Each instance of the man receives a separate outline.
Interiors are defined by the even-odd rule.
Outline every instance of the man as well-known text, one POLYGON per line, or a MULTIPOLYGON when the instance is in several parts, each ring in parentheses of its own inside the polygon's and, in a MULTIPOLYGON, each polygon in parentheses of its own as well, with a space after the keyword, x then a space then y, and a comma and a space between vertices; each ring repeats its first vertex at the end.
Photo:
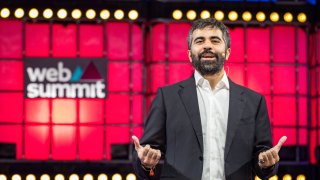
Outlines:
POLYGON ((263 96, 253 91, 232 82, 227 76, 223 67, 231 52, 229 33, 225 25, 214 19, 201 19, 194 22, 188 36, 188 53, 190 61, 195 69, 194 76, 186 80, 170 86, 160 88, 151 106, 149 115, 146 122, 143 136, 140 143, 138 137, 132 136, 135 147, 134 155, 135 161, 134 167, 139 179, 154 179, 217 180, 252 180, 256 174, 262 179, 268 178, 277 172, 279 158, 278 153, 286 138, 282 137, 277 145, 272 148, 271 136, 269 119, 265 100, 263 96), (159 162, 160 158, 164 159, 164 164, 160 173, 159 162))

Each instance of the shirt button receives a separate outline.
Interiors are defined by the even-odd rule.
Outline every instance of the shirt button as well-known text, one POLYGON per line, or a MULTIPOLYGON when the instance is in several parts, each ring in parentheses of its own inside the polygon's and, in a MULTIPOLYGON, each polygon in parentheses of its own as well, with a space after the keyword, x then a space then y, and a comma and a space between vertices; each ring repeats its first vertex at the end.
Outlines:
POLYGON ((199 156, 199 160, 202 161, 203 161, 203 156, 199 156))

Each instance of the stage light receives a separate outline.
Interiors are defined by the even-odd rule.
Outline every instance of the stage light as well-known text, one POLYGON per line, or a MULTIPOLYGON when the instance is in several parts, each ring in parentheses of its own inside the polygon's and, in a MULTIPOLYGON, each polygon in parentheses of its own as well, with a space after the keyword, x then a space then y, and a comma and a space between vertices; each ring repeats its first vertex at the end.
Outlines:
POLYGON ((249 21, 252 19, 252 15, 249 11, 245 11, 244 13, 243 11, 242 18, 243 20, 248 22, 249 21))
POLYGON ((24 15, 24 10, 21 8, 17 8, 14 13, 15 17, 18 18, 22 18, 24 15))
POLYGON ((79 180, 79 176, 76 174, 71 174, 69 178, 69 180, 79 180))
POLYGON ((283 176, 283 180, 292 180, 292 176, 288 174, 287 174, 283 176))
POLYGON ((124 18, 124 12, 121 10, 119 9, 114 12, 114 17, 118 20, 120 20, 124 18))
POLYGON ((284 14, 284 21, 287 22, 292 22, 293 20, 293 15, 289 12, 288 12, 284 14))
POLYGON ((270 15, 270 20, 273 22, 278 22, 279 20, 279 14, 276 12, 272 12, 270 15))
POLYGON ((301 13, 298 14, 297 18, 299 22, 303 23, 307 21, 307 17, 306 14, 301 12, 301 13))
POLYGON ((72 18, 76 19, 80 19, 82 15, 81 10, 77 9, 74 9, 71 14, 72 18))
POLYGON ((87 19, 90 19, 91 20, 95 18, 96 14, 96 13, 93 9, 89 9, 86 11, 86 15, 87 19))
POLYGON ((218 20, 218 21, 222 21, 224 18, 224 13, 221 11, 219 10, 214 13, 214 18, 218 20))
POLYGON ((57 174, 54 179, 55 180, 65 180, 64 176, 61 174, 57 174))
POLYGON ((39 14, 38 10, 34 8, 30 9, 29 13, 29 17, 35 19, 33 18, 37 18, 39 14))
POLYGON ((21 180, 21 176, 17 174, 14 174, 11 179, 14 180, 21 180))
POLYGON ((230 11, 228 15, 229 20, 234 21, 236 21, 238 19, 238 15, 237 12, 233 11, 230 11))
POLYGON ((100 174, 97 179, 98 180, 108 180, 108 178, 106 174, 100 174))
POLYGON ((254 180, 262 180, 257 176, 256 175, 254 180))
POLYGON ((178 20, 180 20, 181 19, 183 15, 181 10, 174 10, 172 14, 173 19, 178 20))
POLYGON ((196 19, 197 15, 195 11, 193 10, 189 10, 188 12, 187 10, 186 16, 188 20, 192 20, 196 19))
POLYGON ((40 176, 40 180, 50 180, 50 176, 48 174, 44 174, 40 176))
POLYGON ((67 16, 67 11, 65 9, 61 9, 59 10, 58 10, 57 14, 58 18, 63 19, 65 19, 67 16))
POLYGON ((26 176, 26 180, 36 180, 36 179, 35 175, 31 174, 30 174, 26 176))
POLYGON ((8 18, 10 15, 10 10, 7 8, 3 8, 0 13, 1 17, 4 18, 8 18))
POLYGON ((260 13, 259 11, 256 15, 256 19, 260 22, 261 22, 265 21, 266 17, 264 13, 260 11, 260 13))
POLYGON ((278 180, 278 176, 276 175, 273 176, 268 179, 269 180, 278 180))
POLYGON ((85 174, 83 178, 83 180, 93 180, 93 178, 94 180, 93 175, 89 174, 85 174))
POLYGON ((305 175, 301 174, 297 176, 296 180, 306 180, 306 179, 305 175))
POLYGON ((127 175, 126 180, 136 180, 136 176, 133 174, 131 173, 127 175))
POLYGON ((101 19, 104 19, 105 20, 109 18, 110 16, 110 11, 105 9, 101 11, 100 14, 101 19))
POLYGON ((122 180, 122 178, 120 174, 117 173, 112 176, 112 180, 122 180))
POLYGON ((207 10, 203 10, 200 14, 201 19, 205 19, 210 18, 211 15, 209 11, 207 10))
POLYGON ((128 14, 129 19, 134 20, 136 20, 139 16, 138 11, 134 10, 130 10, 128 14))
POLYGON ((0 180, 6 180, 7 178, 4 174, 0 174, 0 180))
POLYGON ((50 19, 53 15, 53 11, 50 9, 48 8, 43 11, 43 15, 46 19, 50 19))

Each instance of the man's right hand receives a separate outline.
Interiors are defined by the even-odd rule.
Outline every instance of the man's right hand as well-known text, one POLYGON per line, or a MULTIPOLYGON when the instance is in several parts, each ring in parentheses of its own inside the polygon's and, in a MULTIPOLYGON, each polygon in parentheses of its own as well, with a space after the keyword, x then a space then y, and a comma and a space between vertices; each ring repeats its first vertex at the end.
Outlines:
POLYGON ((139 140, 136 136, 132 136, 132 139, 134 143, 135 147, 135 149, 137 153, 142 165, 147 168, 151 168, 155 167, 158 163, 161 157, 161 153, 160 150, 154 149, 153 149, 149 146, 151 145, 141 146, 139 140))

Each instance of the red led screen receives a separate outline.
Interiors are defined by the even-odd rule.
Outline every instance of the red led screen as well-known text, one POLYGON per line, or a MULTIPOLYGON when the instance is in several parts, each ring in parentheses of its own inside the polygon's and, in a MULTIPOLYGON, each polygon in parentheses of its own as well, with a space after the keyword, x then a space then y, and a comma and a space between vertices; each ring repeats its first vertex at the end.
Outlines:
MULTIPOLYGON (((143 25, 130 22, 107 22, 103 24, 72 24, 64 25, 57 23, 50 24, 46 23, 0 20, 0 100, 0 142, 15 143, 17 148, 17 159, 36 160, 108 160, 120 158, 115 149, 121 147, 127 148, 132 134, 141 137, 143 130, 143 120, 146 116, 151 102, 158 88, 190 77, 194 71, 189 61, 187 38, 190 23, 173 22, 169 23, 155 22, 143 25), (29 99, 23 97, 23 58, 57 58, 99 58, 106 63, 106 84, 107 94, 105 99, 29 99), (146 32, 145 26, 149 27, 146 32)), ((320 102, 316 92, 320 92, 318 67, 309 69, 308 64, 310 57, 313 64, 319 63, 314 56, 307 54, 317 47, 308 46, 308 39, 314 38, 311 42, 320 42, 320 34, 308 35, 306 29, 297 26, 281 25, 258 27, 247 26, 243 27, 230 25, 231 45, 231 55, 225 66, 225 71, 234 82, 248 87, 265 95, 272 127, 273 139, 275 143, 283 135, 288 135, 288 140, 285 146, 304 146, 309 148, 311 162, 316 162, 315 149, 320 143, 315 141, 319 136, 320 102), (311 122, 312 131, 307 130, 311 122), (310 89, 312 98, 307 97, 310 89), (312 118, 309 120, 309 110, 312 118)))

